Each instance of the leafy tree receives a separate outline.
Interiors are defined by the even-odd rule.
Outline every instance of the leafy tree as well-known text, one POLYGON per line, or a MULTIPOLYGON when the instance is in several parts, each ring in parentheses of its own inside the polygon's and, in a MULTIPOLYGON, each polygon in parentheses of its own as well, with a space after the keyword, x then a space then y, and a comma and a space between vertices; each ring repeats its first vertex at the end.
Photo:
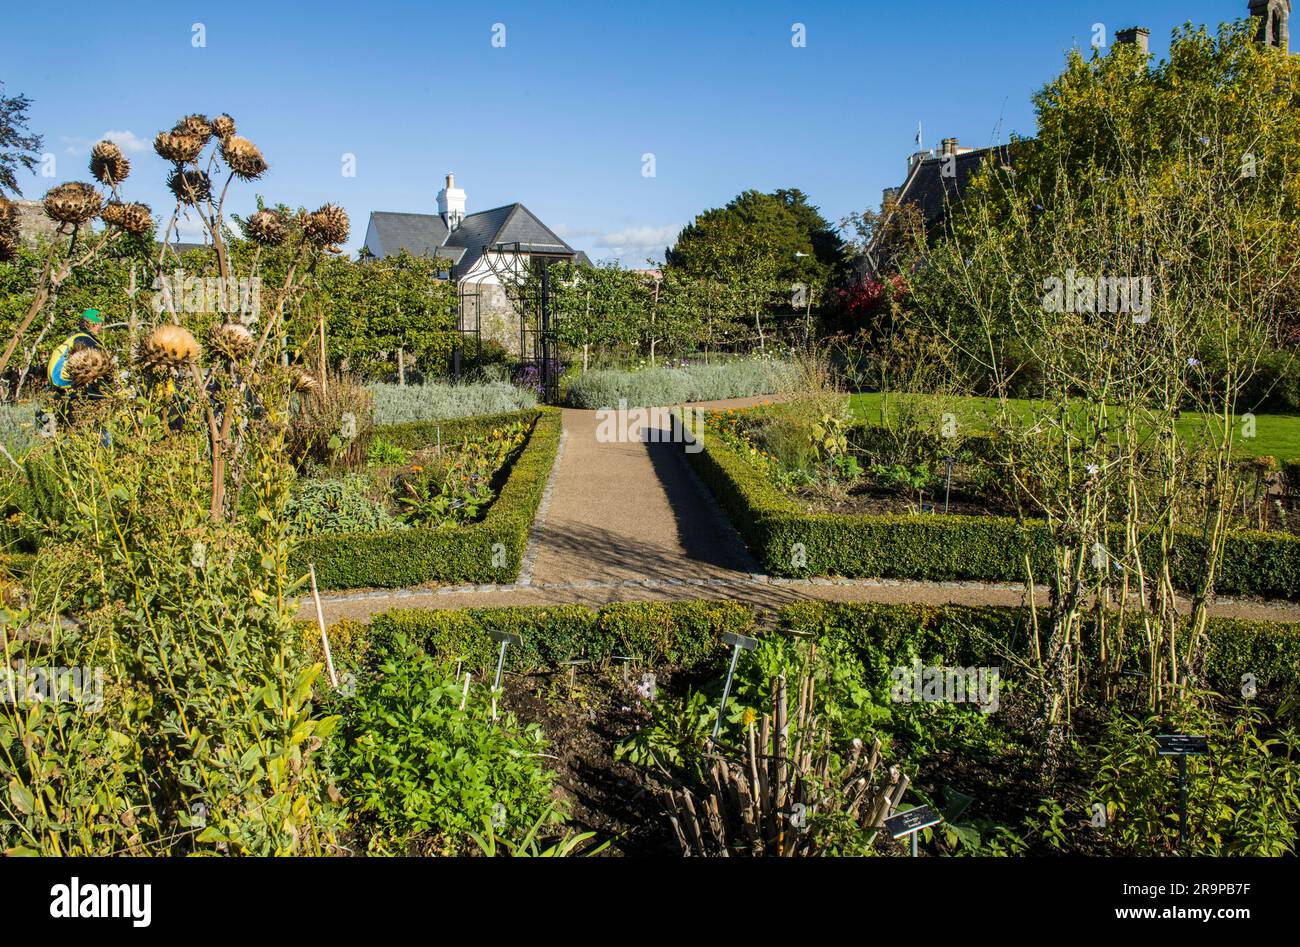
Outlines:
POLYGON ((666 252, 667 265, 693 277, 727 278, 739 270, 757 268, 770 277, 790 283, 824 282, 830 277, 843 274, 846 260, 843 240, 799 189, 780 189, 770 194, 752 190, 741 193, 724 207, 707 210, 681 231, 674 246, 666 252))
POLYGON ((21 190, 18 186, 16 172, 19 166, 33 172, 38 162, 38 154, 44 142, 41 136, 30 133, 27 127, 27 110, 32 101, 24 95, 6 96, 3 92, 4 84, 0 81, 0 194, 7 192, 21 196, 21 190))
POLYGON ((799 189, 780 189, 768 195, 754 190, 743 192, 724 207, 707 210, 681 231, 675 245, 666 252, 667 269, 690 279, 719 281, 735 291, 731 299, 739 308, 737 315, 753 323, 755 342, 764 349, 768 333, 761 318, 765 312, 792 312, 811 318, 813 307, 825 300, 827 288, 849 277, 849 261, 844 241, 799 189))
POLYGON ((1235 500, 1232 460, 1244 399, 1278 337, 1297 258, 1296 212, 1300 193, 1300 62, 1254 42, 1250 25, 1238 23, 1212 37, 1202 28, 1175 33, 1169 61, 1154 65, 1133 45, 1115 46, 1105 56, 1071 54, 1064 73, 1036 98, 1041 136, 1020 149, 1013 170, 990 162, 972 184, 949 232, 925 252, 912 293, 923 327, 984 372, 997 399, 995 446, 1010 496, 1022 517, 1046 522, 1051 564, 1036 576, 1026 557, 1026 582, 1048 585, 1044 624, 1032 613, 1048 770, 1060 761, 1085 653, 1095 647, 1108 681, 1138 662, 1153 710, 1166 708, 1199 687, 1206 642, 1205 630, 1235 500), (1025 414, 1008 397, 1028 365, 1047 407, 1025 414), (1205 422, 1195 438, 1182 437, 1177 421, 1187 407, 1205 422), (1198 551, 1174 561, 1175 536, 1194 535, 1198 551), (1133 607, 1143 634, 1125 640, 1123 617, 1133 607), (1186 587, 1191 604, 1180 612, 1174 581, 1186 587), (1107 603, 1119 602, 1120 618, 1108 618, 1107 603))

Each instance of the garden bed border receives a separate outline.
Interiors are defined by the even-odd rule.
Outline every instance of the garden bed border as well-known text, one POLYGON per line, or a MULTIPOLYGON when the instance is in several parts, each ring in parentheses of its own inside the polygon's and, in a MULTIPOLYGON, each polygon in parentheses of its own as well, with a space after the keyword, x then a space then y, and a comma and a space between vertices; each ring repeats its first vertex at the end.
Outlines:
POLYGON ((416 450, 438 442, 453 444, 466 437, 479 436, 504 425, 522 420, 533 423, 527 442, 510 467, 505 484, 482 520, 448 529, 422 527, 312 536, 297 541, 290 554, 291 567, 304 575, 314 562, 319 588, 331 590, 410 587, 432 582, 488 584, 510 582, 518 575, 532 523, 555 460, 562 429, 562 413, 556 408, 542 407, 504 414, 411 423, 373 428, 367 439, 380 437, 403 449, 416 450))

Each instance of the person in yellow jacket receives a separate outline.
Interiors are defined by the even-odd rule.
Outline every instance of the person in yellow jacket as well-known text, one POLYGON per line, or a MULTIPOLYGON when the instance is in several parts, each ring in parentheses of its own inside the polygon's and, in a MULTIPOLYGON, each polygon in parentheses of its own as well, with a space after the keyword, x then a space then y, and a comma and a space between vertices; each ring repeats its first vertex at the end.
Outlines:
MULTIPOLYGON (((65 395, 70 391, 73 383, 66 370, 67 361, 74 353, 90 348, 101 349, 102 345, 99 337, 104 325, 104 317, 99 309, 86 309, 81 316, 79 329, 70 335, 52 354, 47 367, 47 376, 51 386, 65 395)), ((97 390, 87 390, 89 397, 103 397, 97 390)), ((98 385, 92 385, 91 389, 97 389, 98 385)))

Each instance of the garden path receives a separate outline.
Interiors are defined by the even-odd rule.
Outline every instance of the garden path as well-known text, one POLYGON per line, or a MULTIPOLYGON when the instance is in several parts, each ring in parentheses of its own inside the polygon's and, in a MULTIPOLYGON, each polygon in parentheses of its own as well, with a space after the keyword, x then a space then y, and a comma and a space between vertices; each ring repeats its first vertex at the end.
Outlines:
MULTIPOLYGON (((631 424, 626 440, 597 439, 601 420, 596 411, 565 409, 562 445, 526 551, 519 581, 508 585, 421 588, 322 595, 325 620, 362 619, 392 608, 453 608, 567 604, 603 605, 615 601, 674 601, 698 599, 731 599, 771 609, 798 600, 944 605, 1017 606, 1024 600, 1025 587, 1011 584, 885 580, 774 579, 762 574, 733 528, 690 466, 679 444, 638 438, 631 424)), ((1215 615, 1300 622, 1300 603, 1221 600, 1212 610, 1215 615)), ((771 399, 753 398, 703 404, 710 408, 743 407, 771 399)), ((315 621, 314 607, 308 599, 299 617, 315 621)))

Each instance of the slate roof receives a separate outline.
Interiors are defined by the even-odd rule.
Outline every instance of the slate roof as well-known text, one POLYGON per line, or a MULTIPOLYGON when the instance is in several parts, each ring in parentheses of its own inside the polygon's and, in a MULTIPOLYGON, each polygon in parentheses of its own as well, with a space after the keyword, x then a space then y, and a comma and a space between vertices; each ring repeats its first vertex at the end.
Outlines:
POLYGON ((981 169, 987 159, 999 160, 1004 164, 1011 164, 1009 145, 978 149, 956 156, 953 177, 943 176, 944 157, 928 158, 916 164, 899 194, 899 201, 918 205, 922 210, 928 227, 934 227, 946 220, 949 202, 956 203, 960 201, 973 176, 981 169))
POLYGON ((482 256, 484 247, 518 248, 521 253, 573 256, 576 252, 519 202, 464 216, 460 226, 449 234, 441 215, 382 212, 372 212, 366 239, 367 246, 372 246, 372 234, 381 251, 380 256, 394 255, 404 249, 414 255, 443 256, 454 260, 453 276, 458 279, 472 270, 482 256))
MULTIPOLYGON (((1014 165, 1010 145, 1001 145, 971 151, 956 155, 954 175, 950 177, 944 175, 945 161, 943 156, 927 157, 913 165, 904 183, 898 190, 896 197, 898 203, 916 205, 921 209, 927 229, 931 234, 946 223, 951 205, 959 204, 974 175, 991 159, 1009 167, 1014 165)), ((868 250, 868 265, 874 257, 874 246, 868 250)))
POLYGON ((415 256, 436 255, 436 251, 445 243, 448 233, 446 225, 439 215, 392 212, 371 212, 365 243, 370 246, 372 235, 376 236, 383 256, 395 255, 404 250, 415 256))

